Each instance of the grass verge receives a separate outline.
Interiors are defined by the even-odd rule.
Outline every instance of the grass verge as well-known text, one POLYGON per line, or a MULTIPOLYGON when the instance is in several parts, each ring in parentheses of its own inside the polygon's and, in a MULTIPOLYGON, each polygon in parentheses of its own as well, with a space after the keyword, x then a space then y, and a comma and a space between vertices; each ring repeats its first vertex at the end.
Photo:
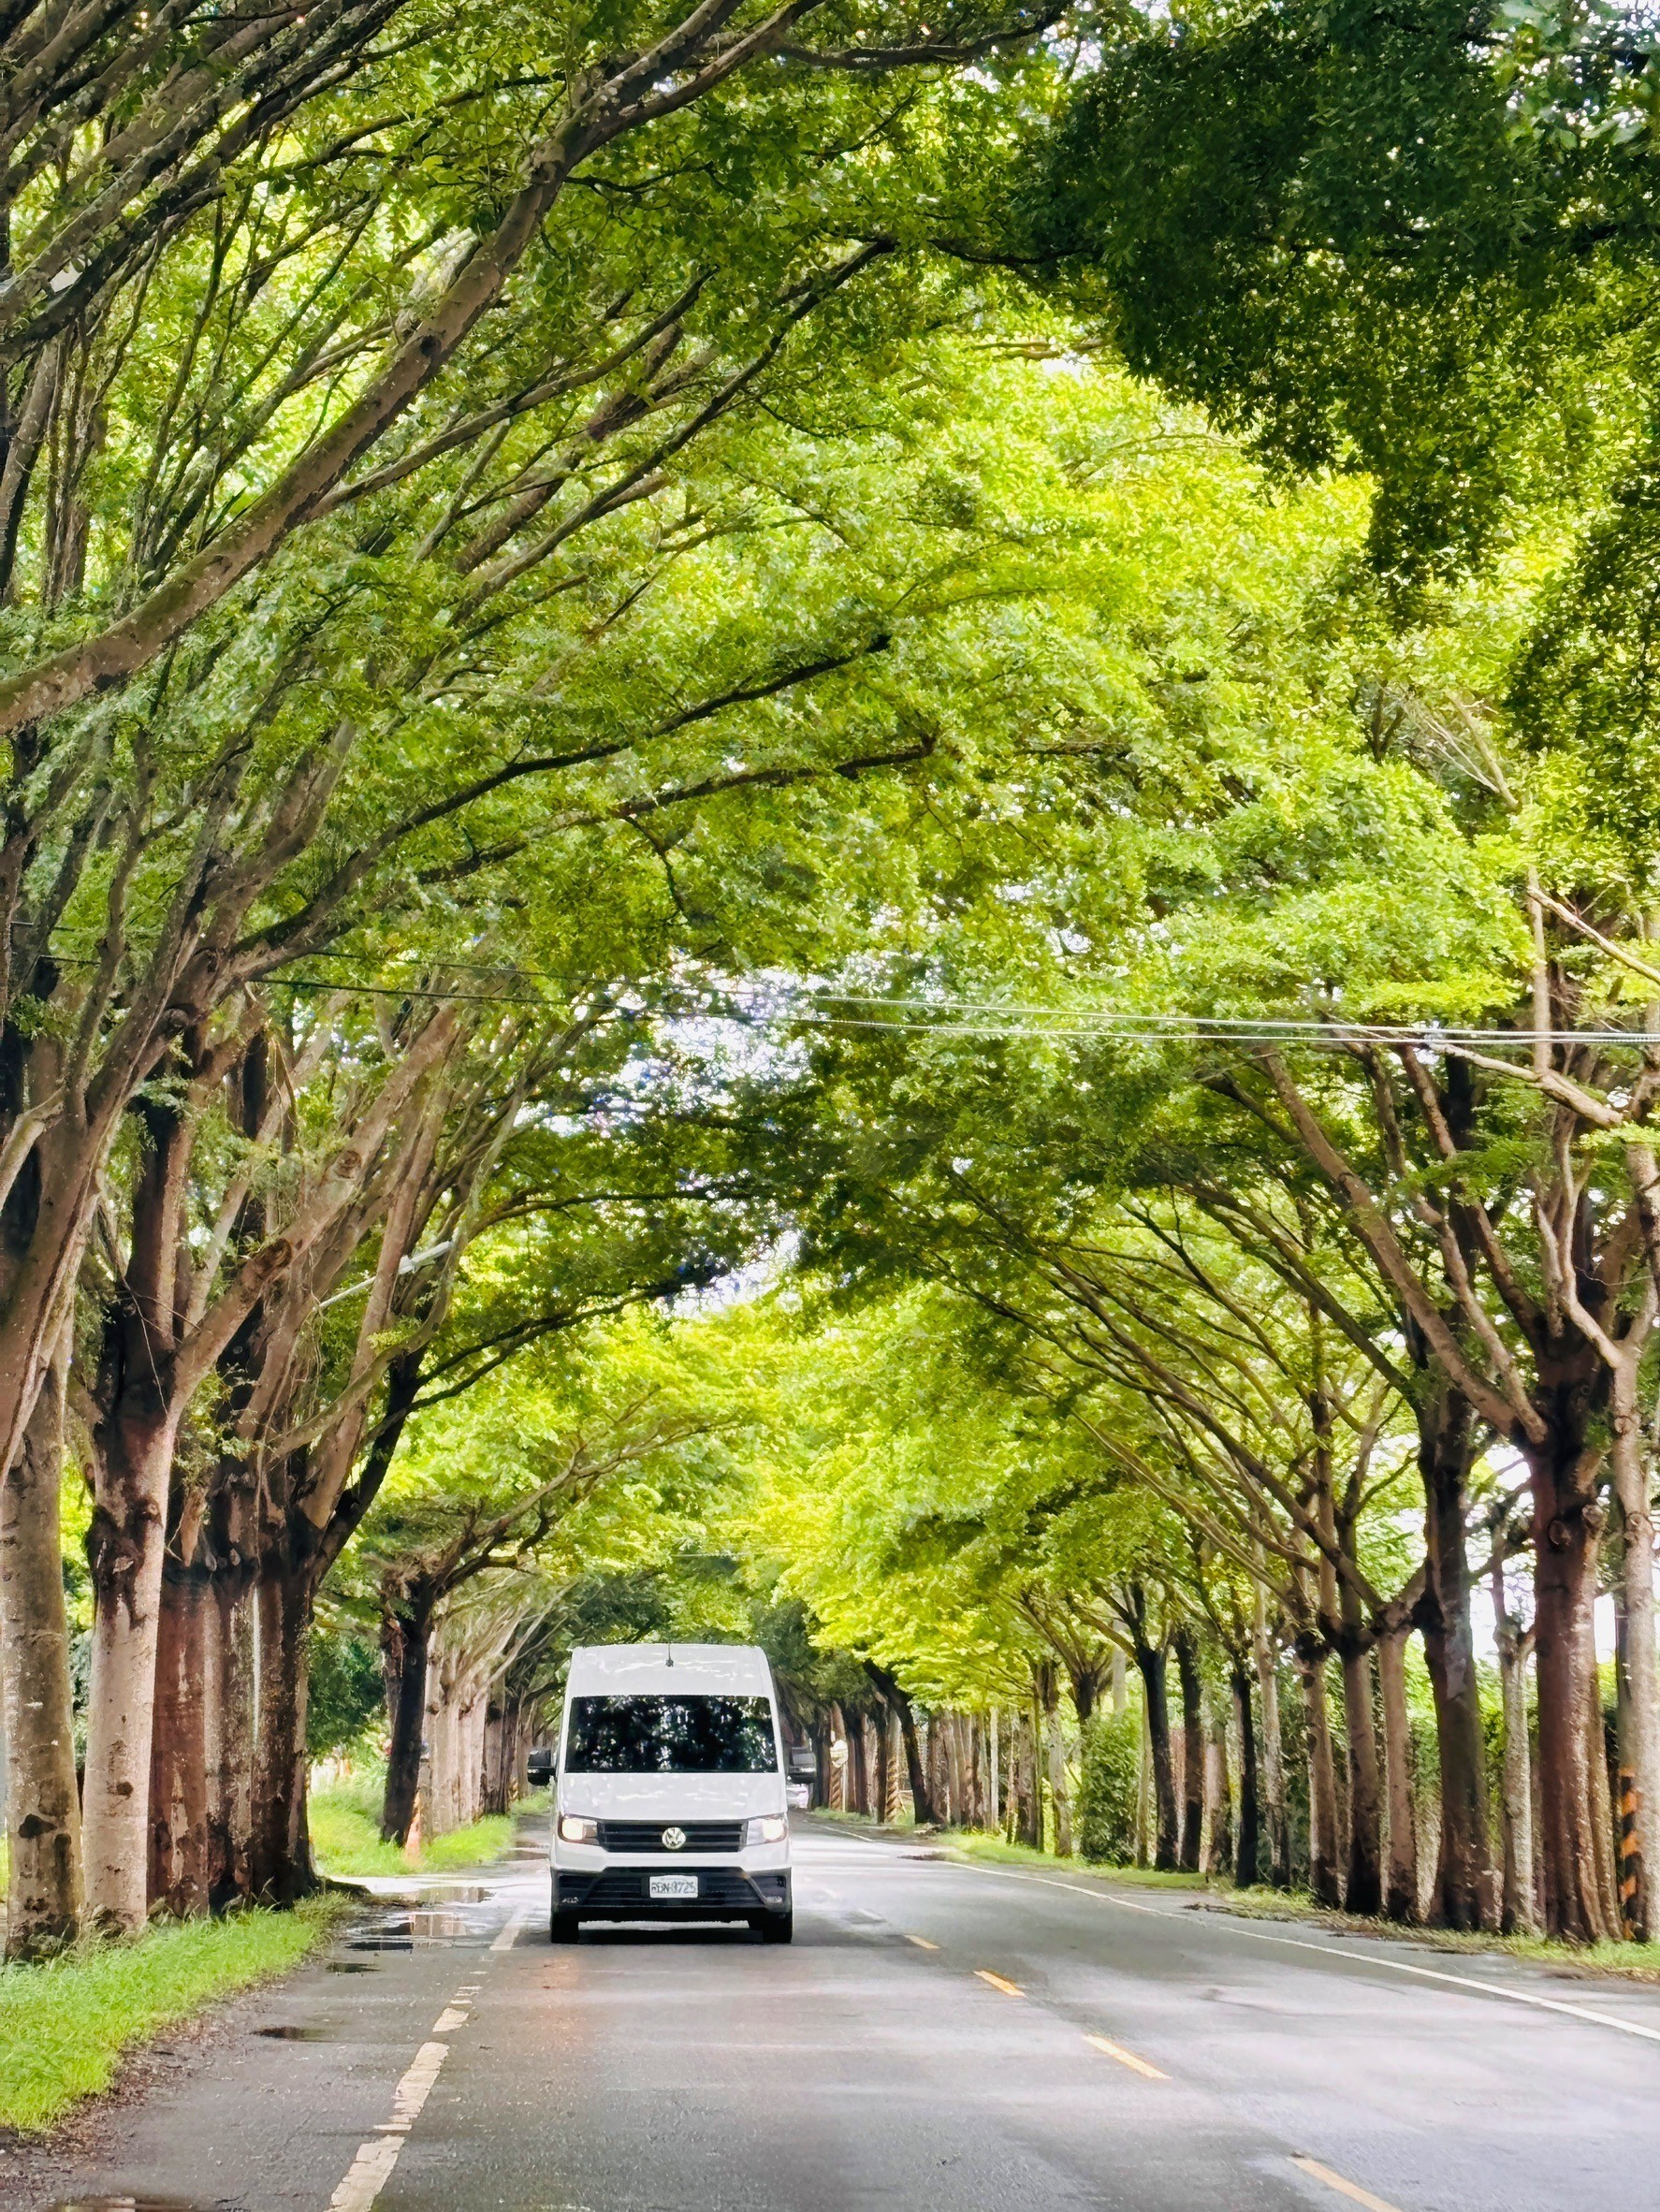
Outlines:
POLYGON ((1053 1854, 975 1831, 950 1830, 941 1832, 938 1842, 954 1855, 971 1862, 1039 1867, 1054 1871, 1110 1877, 1114 1884, 1140 1887, 1188 1891, 1218 1890, 1219 1885, 1211 1878, 1199 1873, 1163 1871, 1143 1868, 1109 1866, 1076 1858, 1061 1859, 1053 1854))
POLYGON ((1264 1920, 1293 1921, 1352 1936, 1405 1942, 1449 1954, 1476 1955, 1501 1954, 1585 1978, 1619 1978, 1649 1984, 1660 1983, 1660 1943, 1599 1943, 1579 1946, 1542 1937, 1512 1936, 1430 1928, 1413 1928, 1322 1907, 1305 1893, 1286 1893, 1260 1888, 1240 1891, 1218 1889, 1202 1908, 1264 1920))
POLYGON ((1194 1909, 1318 1927, 1347 1935, 1402 1942, 1447 1954, 1500 1954, 1548 1967, 1564 1975, 1660 1984, 1660 1943, 1577 1946, 1548 1939, 1410 1927, 1321 1907, 1307 1892, 1283 1892, 1261 1886, 1237 1891, 1226 1877, 1115 1866, 1056 1855, 978 1831, 921 1829, 878 1824, 864 1815, 821 1813, 815 1816, 850 1832, 929 1846, 966 1863, 1020 1866, 1106 1880, 1116 1885, 1190 1892, 1194 1909))
POLYGON ((909 1843, 972 1862, 1041 1868, 1054 1871, 1106 1876, 1117 1884, 1150 1888, 1228 1892, 1228 1886, 1201 1874, 1114 1866, 1074 1858, 1061 1859, 1051 1853, 977 1830, 924 1827, 879 1823, 865 1815, 817 1811, 813 1818, 853 1834, 909 1843))
POLYGON ((75 2103, 109 2089, 123 2054, 224 1996, 289 1971, 330 1933, 350 1906, 345 1900, 321 1898, 288 1913, 253 1911, 220 1919, 158 1925, 130 1943, 73 1949, 44 1964, 0 1967, 0 2126, 26 2135, 47 2131, 75 2103))
POLYGON ((381 1783, 373 1773, 311 1794, 308 1813, 313 1855, 321 1871, 337 1878, 440 1872, 485 1864, 499 1856, 508 1844, 517 1819, 546 1805, 546 1793, 536 1793, 520 1802, 512 1815, 493 1815, 430 1841, 414 1854, 379 1838, 381 1783))

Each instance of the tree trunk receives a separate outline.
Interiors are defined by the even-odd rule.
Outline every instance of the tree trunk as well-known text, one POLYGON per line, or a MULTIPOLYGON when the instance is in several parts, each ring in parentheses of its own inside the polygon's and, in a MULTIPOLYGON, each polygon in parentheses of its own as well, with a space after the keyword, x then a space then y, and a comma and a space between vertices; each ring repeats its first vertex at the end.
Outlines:
POLYGON ((1250 1673, 1242 1662, 1236 1662, 1230 1666, 1230 1681, 1240 1746, 1239 1817, 1232 1871, 1236 1885, 1248 1888, 1258 1883, 1260 1848, 1260 1818, 1259 1764, 1250 1673))
POLYGON ((1326 1697, 1324 1659, 1317 1659, 1300 1663, 1307 1719, 1309 1789, 1310 1891, 1320 1904, 1335 1907, 1343 1901, 1338 1861, 1338 1811, 1335 1770, 1326 1697))
POLYGON ((1016 1754, 1015 1797, 1017 1826, 1016 1841, 1041 1852, 1044 1843, 1042 1797, 1039 1779, 1038 1733, 1032 1711, 1028 1708, 1017 1713, 1015 1737, 1016 1754))
POLYGON ((1621 1638, 1618 1656, 1619 1750, 1622 1779, 1620 1888, 1623 1930, 1630 1941, 1650 1941, 1660 1932, 1660 1918, 1651 1892, 1660 1874, 1660 1681, 1656 1671, 1653 1519, 1636 1394, 1636 1375, 1624 1361, 1615 1375, 1611 1464, 1620 1521, 1621 1638))
POLYGON ((493 1706, 487 1710, 484 1724, 482 1808, 487 1815, 497 1815, 506 1811, 504 1799, 503 1745, 506 1729, 506 1715, 501 1708, 493 1706))
POLYGON ((95 1596, 83 1812, 87 1917, 108 1933, 137 1933, 147 1918, 151 1760, 167 1507, 175 1424, 167 1415, 133 1404, 134 1389, 109 1421, 99 1426, 99 1495, 87 1545, 95 1596))
POLYGON ((168 1562, 164 1571, 158 1639, 149 1799, 150 1837, 149 1895, 151 1904, 181 1918, 206 1912, 210 1899, 209 1842, 209 1769, 207 1724, 208 1623, 212 1605, 209 1579, 203 1568, 168 1562))
POLYGON ((1596 1704, 1594 1620, 1600 1508, 1580 1494, 1569 1470, 1565 1477, 1548 1447, 1529 1458, 1533 1490, 1536 1590, 1536 1662, 1538 1695, 1540 1841, 1544 1930, 1571 1942, 1590 1943, 1615 1938, 1618 1926, 1605 1910, 1598 1856, 1604 1847, 1597 1822, 1591 1755, 1596 1704))
POLYGON ((1370 1652, 1349 1645, 1341 1654, 1343 1701, 1348 1768, 1348 1847, 1345 1901, 1349 1913, 1371 1915, 1380 1913, 1383 1901, 1380 1784, 1373 1702, 1373 1674, 1370 1652))
POLYGON ((879 1824, 884 1824, 890 1819, 893 1796, 893 1731, 890 1713, 883 1705, 879 1710, 880 1717, 875 1727, 874 1817, 879 1824))
POLYGON ((1200 1866, 1204 1808, 1204 1725, 1201 1684, 1195 1644, 1190 1633, 1182 1629, 1172 1641, 1177 1665, 1182 1710, 1182 1794, 1177 1862, 1183 1870, 1197 1871, 1200 1866))
POLYGON ((1384 1790, 1388 1819, 1388 1840, 1383 1910, 1391 1920, 1414 1925, 1420 1916, 1420 1884, 1414 1804, 1410 1724, 1406 1687, 1406 1652, 1410 1630, 1404 1626, 1388 1631, 1379 1640, 1377 1650, 1383 1723, 1384 1790))
POLYGON ((934 1815, 918 1740, 915 1720, 910 1697, 894 1676, 868 1660, 866 1665, 900 1729, 909 1784, 913 1801, 913 1815, 916 1826, 933 1825, 934 1815))
POLYGON ((969 1771, 967 1716, 957 1711, 948 1716, 946 1751, 947 1762, 948 1805, 945 1812, 948 1824, 959 1827, 970 1826, 968 1780, 969 1771))
POLYGON ((936 1817, 918 1740, 915 1720, 909 1697, 900 1693, 897 1717, 912 1803, 914 1826, 934 1826, 936 1817))
POLYGON ((426 1779, 422 1841, 448 1834, 458 1824, 455 1801, 457 1779, 456 1716, 445 1680, 442 1628, 434 1632, 427 1679, 427 1700, 423 1717, 423 1736, 426 1745, 426 1779))
POLYGON ((80 1813, 76 1773, 69 1647, 60 1550, 60 1495, 63 1463, 63 1375, 60 1363, 47 1369, 22 1447, 0 1484, 0 1689, 5 1723, 7 1832, 9 1847, 7 1957, 29 1958, 74 1938, 82 1910, 80 1813))
POLYGON ((431 1606, 417 1594, 397 1611, 383 1615, 382 1646, 389 1716, 388 1752, 380 1831, 383 1840, 406 1845, 414 1823, 418 1797, 426 1710, 431 1606))
POLYGON ((1620 1925, 1619 1893, 1614 1854, 1615 1837, 1614 1801, 1610 1788, 1609 1732, 1605 1724, 1600 1695, 1594 1695, 1590 1711, 1587 1764, 1591 1782, 1593 1831, 1597 1840, 1595 1869, 1598 1891, 1604 1920, 1618 1931, 1620 1925))
POLYGON ((212 1580, 212 1614, 205 1670, 208 1776, 208 1887, 211 1909, 217 1913, 252 1897, 249 1856, 253 1814, 252 1792, 255 1742, 255 1613, 252 1578, 244 1553, 239 1547, 212 1580))
POLYGON ((1206 1820, 1201 1868, 1208 1875, 1230 1870, 1233 1853, 1231 1788, 1228 1754, 1226 1722, 1218 1712, 1205 1731, 1204 1766, 1204 1789, 1206 1820))
POLYGON ((1291 1884, 1289 1825, 1286 1800, 1275 1648, 1268 1632, 1265 1597, 1259 1586, 1256 1594, 1256 1612, 1253 1630, 1253 1656, 1261 1716, 1261 1766, 1268 1849, 1268 1881, 1273 1887, 1285 1891, 1291 1884))
POLYGON ((1475 1929, 1496 1926, 1497 1902, 1489 1833, 1484 1744, 1471 1621, 1470 1587, 1465 1550, 1466 1492, 1472 1448, 1470 1409, 1462 1396, 1446 1386, 1420 1409, 1420 1468, 1425 1497, 1425 1589, 1417 1613, 1435 1706, 1441 1825, 1433 1918, 1450 1928, 1475 1929))
POLYGON ((846 1771, 850 1811, 867 1815, 869 1812, 869 1784, 864 1714, 851 1711, 845 1706, 840 1709, 848 1756, 846 1771))
POLYGON ((1054 1848, 1056 1856, 1066 1858, 1073 1855, 1073 1837, 1065 1747, 1059 1701, 1057 1696, 1045 1714, 1048 1774, 1055 1829, 1054 1848))
POLYGON ((317 1886, 311 1856, 306 1809, 307 1762, 305 1745, 311 1597, 310 1578, 303 1567, 275 1561, 262 1570, 258 1589, 258 1699, 250 1857, 251 1889, 259 1902, 288 1905, 317 1886))
POLYGON ((1133 1655, 1143 1684, 1144 1710, 1155 1806, 1154 1866, 1160 1870, 1177 1870, 1177 1813, 1166 1686, 1167 1663, 1164 1650, 1151 1646, 1138 1646, 1133 1655))

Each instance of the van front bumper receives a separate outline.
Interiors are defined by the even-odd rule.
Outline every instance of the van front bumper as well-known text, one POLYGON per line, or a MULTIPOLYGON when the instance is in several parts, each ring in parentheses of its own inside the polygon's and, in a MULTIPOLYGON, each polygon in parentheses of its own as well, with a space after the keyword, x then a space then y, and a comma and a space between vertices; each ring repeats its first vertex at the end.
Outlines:
POLYGON ((697 1878, 696 1898, 666 1899, 650 1896, 650 1876, 670 1871, 659 1862, 654 1866, 611 1864, 591 1871, 562 1869, 554 1873, 556 1909, 584 1919, 626 1920, 747 1920, 761 1914, 786 1914, 792 1910, 791 1871, 786 1869, 750 1869, 735 1864, 702 1864, 674 1870, 697 1878))

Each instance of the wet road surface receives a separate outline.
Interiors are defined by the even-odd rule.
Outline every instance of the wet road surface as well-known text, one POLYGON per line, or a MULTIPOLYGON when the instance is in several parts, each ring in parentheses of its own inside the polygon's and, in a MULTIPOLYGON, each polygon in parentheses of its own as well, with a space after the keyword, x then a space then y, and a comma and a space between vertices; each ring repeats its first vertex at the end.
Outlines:
POLYGON ((234 2024, 174 2081, 93 2128, 91 2148, 43 2167, 0 2161, 0 2204, 213 2212, 1287 2212, 1357 2204, 1378 2212, 1584 2212, 1594 2205, 1660 2208, 1660 1991, 1193 1909, 1183 1893, 1134 1890, 1065 1873, 957 1866, 916 1846, 871 1842, 805 1823, 797 1840, 796 1942, 787 1950, 730 1930, 587 1931, 575 1948, 547 1943, 546 1861, 531 1844, 477 1888, 434 1891, 426 1913, 370 1915, 324 1960, 235 2008, 234 2024))

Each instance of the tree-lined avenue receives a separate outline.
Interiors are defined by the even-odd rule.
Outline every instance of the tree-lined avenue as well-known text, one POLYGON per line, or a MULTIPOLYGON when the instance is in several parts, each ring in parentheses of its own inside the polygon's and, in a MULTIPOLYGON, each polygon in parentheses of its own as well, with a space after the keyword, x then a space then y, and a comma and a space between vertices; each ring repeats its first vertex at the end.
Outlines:
POLYGON ((1403 2212, 1570 2212, 1656 2168, 1660 2130, 1653 2087, 1660 1998, 1634 1985, 1568 1982, 1508 1958, 1453 1959, 1400 1941, 1349 1939, 1195 1907, 1187 1898, 1076 1876, 949 1863, 925 1847, 873 1841, 798 1821, 797 1943, 781 1955, 729 1930, 590 1929, 574 1949, 550 1949, 543 1928, 546 1874, 531 1855, 415 1922, 412 1949, 343 1949, 271 1996, 252 1996, 185 2081, 101 2125, 95 2147, 15 2199, 29 2210, 110 2198, 286 2212, 335 2203, 352 2212, 452 2212, 457 2205, 618 2212, 840 2212, 878 2205, 998 2212, 1187 2212, 1202 2203, 1250 2212, 1303 2212, 1346 2200, 1403 2212))

